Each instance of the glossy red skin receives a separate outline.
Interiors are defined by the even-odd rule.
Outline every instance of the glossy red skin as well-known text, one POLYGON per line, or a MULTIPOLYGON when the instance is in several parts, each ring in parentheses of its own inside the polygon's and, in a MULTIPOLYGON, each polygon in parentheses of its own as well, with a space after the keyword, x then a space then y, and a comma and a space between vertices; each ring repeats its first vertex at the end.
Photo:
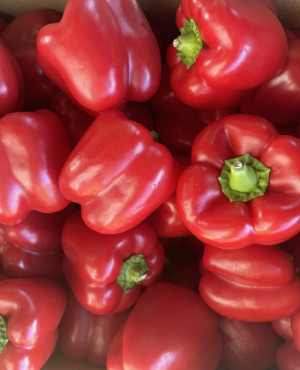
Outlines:
POLYGON ((8 344, 4 348, 0 357, 0 367, 3 369, 10 369, 14 370, 23 369, 40 369, 50 356, 55 347, 58 335, 57 329, 66 305, 66 296, 62 287, 55 282, 49 279, 31 279, 14 279, 2 280, 0 283, 0 312, 7 322, 7 333, 9 340, 8 344))
POLYGON ((39 29, 48 24, 58 22, 62 15, 50 9, 38 9, 18 16, 11 20, 1 35, 3 40, 9 48, 15 57, 22 71, 25 84, 25 104, 27 109, 49 108, 49 103, 52 97, 58 90, 54 83, 47 78, 38 64, 36 56, 36 37, 39 29))
MULTIPOLYGON (((132 310, 125 324, 122 341, 122 354, 123 368, 128 369, 175 369, 206 370, 215 369, 221 356, 222 344, 217 329, 217 315, 206 306, 198 295, 190 289, 167 283, 156 283, 146 289, 132 310)), ((108 356, 108 370, 112 370, 110 363, 114 360, 111 355, 118 354, 112 347, 112 352, 108 356)))
POLYGON ((167 199, 175 191, 178 175, 178 170, 171 154, 166 147, 159 143, 155 142, 147 129, 139 123, 130 120, 121 112, 111 110, 103 113, 97 117, 85 133, 66 161, 60 175, 60 188, 63 195, 71 201, 81 204, 83 221, 94 230, 104 234, 124 232, 137 225, 142 221, 167 199))
POLYGON ((202 258, 202 263, 206 269, 215 274, 219 274, 232 280, 244 284, 256 286, 277 286, 286 283, 292 279, 295 273, 293 263, 287 254, 275 246, 253 245, 239 249, 227 250, 206 245, 205 246, 202 258))
POLYGON ((287 60, 282 70, 272 78, 256 88, 254 94, 248 99, 243 102, 240 107, 242 113, 255 114, 270 120, 275 126, 288 125, 298 125, 300 118, 300 77, 300 40, 296 38, 290 31, 288 34, 288 49, 287 60))
POLYGON ((105 366, 108 352, 111 342, 116 333, 126 320, 129 313, 128 310, 113 314, 97 315, 91 313, 82 306, 76 300, 72 294, 69 294, 66 309, 60 325, 60 332, 58 344, 59 350, 68 358, 74 361, 79 361, 86 359, 95 366, 105 366))
POLYGON ((277 336, 269 322, 262 322, 260 323, 235 320, 220 316, 218 328, 222 339, 223 345, 223 349, 220 364, 226 367, 224 369, 237 370, 265 370, 275 364, 275 354, 279 344, 279 337, 277 336))
POLYGON ((300 350, 300 308, 297 312, 292 315, 291 320, 291 328, 293 335, 293 339, 295 346, 299 352, 300 350))
POLYGON ((60 211, 70 203, 61 193, 59 186, 59 174, 64 163, 71 150, 65 130, 58 116, 48 110, 38 110, 34 112, 16 112, 8 114, 0 119, 0 149, 3 159, 0 166, 0 171, 2 175, 2 184, 0 194, 0 224, 15 224, 24 220, 31 210, 49 213, 60 211))
POLYGON ((0 117, 12 112, 16 111, 23 110, 24 106, 24 96, 25 92, 24 81, 23 75, 19 65, 16 60, 14 56, 2 39, 0 39, 0 84, 1 88, 0 95, 0 117))
POLYGON ((273 77, 283 66, 286 60, 287 52, 287 41, 283 27, 277 16, 275 7, 271 0, 257 0, 253 1, 235 0, 217 1, 219 0, 207 1, 182 0, 177 12, 176 21, 178 28, 182 27, 186 19, 194 19, 198 26, 200 35, 205 45, 200 51, 196 59, 195 66, 199 79, 205 81, 207 85, 220 88, 242 90, 249 89, 259 85, 273 77))
POLYGON ((199 292, 204 301, 214 310, 224 316, 238 320, 253 321, 271 321, 294 314, 300 306, 300 281, 295 274, 293 264, 287 254, 274 246, 253 245, 240 249, 226 250, 205 245, 199 269, 206 268, 199 282, 199 292))
POLYGON ((0 242, 0 248, 1 264, 3 269, 6 274, 12 277, 45 277, 57 279, 63 277, 62 264, 63 252, 61 244, 61 234, 64 223, 69 215, 74 211, 72 204, 61 211, 49 214, 33 211, 27 216, 25 220, 15 225, 0 225, 0 233, 2 236, 2 242, 0 242))
POLYGON ((262 244, 269 245, 283 242, 299 232, 300 226, 300 168, 297 164, 300 153, 300 140, 292 136, 280 135, 270 122, 260 117, 242 114, 230 115, 210 124, 200 132, 193 143, 191 159, 192 164, 182 172, 178 181, 176 193, 178 210, 184 223, 193 234, 204 242, 213 246, 230 249, 243 247, 253 244, 262 244), (265 194, 247 202, 230 202, 229 198, 222 192, 218 178, 221 173, 225 160, 240 156, 249 153, 271 169, 269 181, 265 194))
POLYGON ((161 64, 159 48, 154 35, 148 22, 138 3, 133 0, 110 0, 100 2, 95 0, 70 0, 65 8, 62 19, 59 23, 45 26, 39 32, 37 36, 38 61, 45 74, 64 91, 72 95, 81 105, 95 112, 100 112, 112 108, 123 100, 146 101, 154 94, 159 84, 161 64))
POLYGON ((156 209, 146 220, 155 230, 158 236, 158 237, 165 238, 181 237, 183 236, 190 235, 189 231, 183 223, 177 209, 176 198, 176 193, 174 192, 171 196, 156 209))
POLYGON ((300 351, 297 350, 293 342, 294 341, 287 341, 279 347, 276 353, 276 363, 279 369, 280 370, 297 370, 299 369, 300 359, 300 351))
POLYGON ((271 323, 273 329, 278 335, 286 340, 293 340, 293 333, 291 327, 291 316, 287 316, 273 321, 271 323))
POLYGON ((252 89, 243 90, 239 90, 227 88, 221 88, 207 84, 202 78, 200 78, 195 64, 188 69, 186 67, 184 63, 180 61, 176 55, 177 51, 171 43, 167 51, 167 59, 168 65, 171 70, 170 84, 173 91, 177 98, 184 104, 197 109, 224 109, 234 107, 238 105, 252 94, 252 89))
POLYGON ((98 314, 103 314, 121 311, 129 307, 134 304, 141 292, 141 288, 149 285, 158 279, 164 264, 164 250, 155 233, 151 226, 145 223, 140 224, 126 232, 112 235, 101 234, 94 231, 87 227, 81 218, 80 212, 76 212, 69 218, 65 224, 62 235, 62 244, 65 256, 64 273, 73 293, 79 302, 89 311, 98 314), (138 285, 124 293, 119 285, 116 281, 121 271, 123 265, 123 261, 132 255, 142 254, 146 260, 149 269, 146 274, 146 278, 138 285))
POLYGON ((295 276, 288 282, 284 284, 276 286, 258 286, 242 284, 219 275, 214 274, 206 269, 200 280, 199 287, 199 291, 202 298, 211 309, 226 317, 241 320, 255 322, 261 322, 272 321, 295 313, 300 308, 300 280, 295 276))
POLYGON ((94 117, 91 116, 84 111, 70 99, 67 95, 62 92, 57 92, 59 93, 55 94, 51 101, 51 110, 59 116, 66 130, 69 140, 71 147, 74 148, 84 133, 93 121, 94 117))

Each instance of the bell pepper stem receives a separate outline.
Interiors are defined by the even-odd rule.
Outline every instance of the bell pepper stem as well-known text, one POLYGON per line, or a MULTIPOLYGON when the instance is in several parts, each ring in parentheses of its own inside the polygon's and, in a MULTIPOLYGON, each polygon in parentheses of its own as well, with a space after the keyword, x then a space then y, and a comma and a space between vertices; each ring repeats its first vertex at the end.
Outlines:
POLYGON ((184 64, 185 64, 188 70, 195 62, 199 52, 203 46, 203 42, 200 36, 198 26, 194 20, 190 19, 185 21, 184 27, 180 28, 181 34, 173 41, 173 45, 178 51, 177 55, 181 58, 184 64))
POLYGON ((1 353, 8 342, 9 340, 7 336, 7 327, 6 322, 2 316, 0 314, 0 355, 1 353))
POLYGON ((140 285, 142 281, 146 278, 148 269, 147 263, 143 255, 139 254, 140 255, 133 255, 128 258, 124 261, 123 266, 119 275, 117 282, 120 286, 124 292, 131 289, 137 285, 140 285))
POLYGON ((231 167, 231 171, 229 175, 229 185, 231 189, 240 192, 248 193, 252 191, 253 188, 257 185, 257 181, 258 181, 256 173, 253 167, 247 165, 240 161, 236 162, 234 162, 231 167))
POLYGON ((256 158, 252 157, 248 152, 243 156, 226 160, 220 176, 218 179, 221 185, 222 191, 228 197, 230 201, 239 201, 246 202, 264 194, 269 182, 270 169, 267 167, 260 161, 256 158))

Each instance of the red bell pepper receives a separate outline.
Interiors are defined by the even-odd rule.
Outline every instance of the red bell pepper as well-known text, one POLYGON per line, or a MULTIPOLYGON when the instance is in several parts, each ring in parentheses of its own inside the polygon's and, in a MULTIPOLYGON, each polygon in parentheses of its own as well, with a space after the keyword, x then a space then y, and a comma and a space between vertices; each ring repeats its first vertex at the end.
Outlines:
POLYGON ((24 369, 37 370, 41 368, 49 358, 55 347, 58 336, 58 327, 64 311, 66 303, 66 297, 65 292, 61 286, 55 282, 49 279, 7 279, 1 275, 0 288, 1 345, 0 368, 14 370, 24 369))
POLYGON ((60 329, 58 343, 59 350, 68 358, 74 361, 79 361, 86 359, 95 366, 101 366, 105 367, 109 347, 113 338, 119 329, 125 322, 129 314, 129 310, 109 314, 97 315, 93 314, 85 309, 74 297, 70 292, 68 295, 67 306, 60 324, 60 329))
POLYGON ((98 233, 87 227, 81 218, 80 212, 76 212, 66 221, 62 235, 62 244, 65 256, 64 263, 64 270, 65 276, 73 293, 77 299, 87 310, 96 314, 102 314, 121 311, 128 308, 135 303, 141 292, 141 288, 149 285, 159 278, 164 262, 164 250, 152 228, 145 222, 123 233, 108 235, 98 233))
POLYGON ((293 342, 294 341, 286 341, 279 347, 276 353, 276 363, 279 369, 282 370, 297 370, 299 369, 300 359, 300 351, 297 350, 293 342))
POLYGON ((270 322, 250 322, 230 319, 222 316, 219 316, 218 329, 222 339, 223 345, 223 349, 220 364, 221 368, 233 370, 264 370, 268 369, 273 365, 275 365, 275 355, 280 342, 278 337, 272 328, 270 322))
POLYGON ((51 80, 46 77, 37 62, 36 53, 37 53, 36 40, 36 36, 40 28, 49 23, 54 23, 60 20, 62 14, 50 9, 39 9, 18 16, 10 21, 1 35, 2 39, 9 48, 16 59, 21 69, 24 78, 25 88, 25 109, 30 110, 44 108, 49 108, 49 104, 53 95, 57 93, 58 89, 51 80))
POLYGON ((256 88, 254 94, 242 103, 240 108, 243 113, 251 114, 255 114, 265 118, 272 122, 275 126, 288 125, 298 125, 300 120, 300 46, 300 39, 297 39, 293 33, 287 31, 288 49, 287 60, 282 70, 272 78, 256 88))
POLYGON ((71 149, 65 130, 58 116, 48 110, 38 110, 34 112, 16 112, 8 114, 0 119, 0 146, 1 158, 0 169, 2 185, 0 191, 0 223, 7 224, 14 224, 23 221, 31 210, 47 213, 52 213, 64 209, 70 202, 61 195, 59 187, 59 175, 62 167, 71 149))
POLYGON ((136 369, 165 369, 180 370, 184 369, 195 370, 215 370, 220 358, 222 349, 222 343, 217 330, 217 315, 204 304, 198 294, 189 289, 168 283, 161 282, 154 284, 146 289, 130 313, 123 327, 112 342, 108 355, 107 370, 136 369))
POLYGON ((71 201, 81 204, 83 221, 91 228, 101 233, 116 233, 126 231, 140 223, 175 191, 178 175, 178 169, 172 156, 166 147, 154 141, 149 131, 142 125, 128 119, 123 113, 113 110, 105 112, 97 117, 85 133, 64 164, 60 176, 60 188, 64 196, 71 201))
POLYGON ((238 248, 253 244, 277 244, 290 238, 300 231, 300 168, 298 164, 300 155, 300 139, 286 135, 279 135, 276 129, 269 121, 257 116, 241 114, 230 115, 210 124, 199 133, 193 144, 191 158, 192 164, 183 171, 179 179, 176 192, 178 211, 188 229, 201 240, 213 246, 224 248, 238 248))
POLYGON ((208 85, 198 74, 195 63, 188 70, 186 66, 177 55, 177 49, 171 44, 167 51, 167 64, 171 71, 170 83, 172 90, 177 98, 186 105, 196 109, 206 109, 210 110, 215 109, 223 109, 235 107, 245 100, 249 98, 253 92, 253 89, 242 90, 238 90, 227 88, 221 88, 208 85))
POLYGON ((70 0, 66 6, 60 23, 44 26, 37 35, 38 61, 44 73, 66 93, 70 95, 83 106, 95 112, 100 112, 112 108, 123 100, 144 101, 150 99, 157 89, 159 84, 161 63, 158 45, 148 22, 137 1, 133 0, 108 0, 104 1, 90 0, 70 0))
POLYGON ((74 148, 84 133, 90 125, 93 122, 94 118, 84 111, 64 94, 63 92, 59 92, 51 99, 51 110, 59 116, 64 126, 70 142, 72 148, 74 148))
POLYGON ((287 42, 285 33, 277 14, 275 7, 271 0, 230 0, 222 1, 182 0, 176 15, 176 22, 181 34, 174 40, 173 45, 178 51, 178 55, 182 60, 175 67, 172 72, 171 81, 172 88, 179 99, 184 98, 186 102, 191 101, 192 106, 214 104, 214 108, 221 108, 233 97, 244 90, 251 89, 263 83, 273 77, 284 65, 287 54, 287 42), (195 91, 194 86, 198 86, 199 90, 195 91))
POLYGON ((69 215, 74 211, 73 207, 69 206, 61 211, 49 214, 33 211, 28 215, 24 221, 14 225, 8 225, 0 224, 0 255, 1 265, 6 275, 13 277, 45 277, 59 279, 63 276, 62 266, 63 252, 61 244, 61 234, 64 223, 69 215))
POLYGON ((0 87, 1 85, 0 94, 0 117, 4 116, 5 114, 20 110, 22 110, 24 106, 24 96, 25 92, 24 83, 24 78, 21 69, 14 56, 2 39, 0 39, 0 87))
POLYGON ((295 274, 292 262, 286 253, 273 246, 253 245, 238 249, 226 250, 206 245, 204 251, 201 263, 206 269, 199 282, 199 293, 208 306, 223 316, 238 320, 261 322, 266 321, 271 321, 294 314, 300 307, 300 280, 295 274))

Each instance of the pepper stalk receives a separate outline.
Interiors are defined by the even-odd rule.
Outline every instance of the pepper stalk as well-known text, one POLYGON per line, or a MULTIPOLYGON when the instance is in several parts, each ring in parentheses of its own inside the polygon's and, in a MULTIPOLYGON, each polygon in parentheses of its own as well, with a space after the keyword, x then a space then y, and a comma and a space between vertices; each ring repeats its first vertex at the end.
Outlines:
POLYGON ((230 201, 238 201, 247 202, 255 198, 264 194, 269 182, 269 175, 271 170, 260 161, 248 153, 239 157, 226 160, 220 176, 218 179, 221 185, 222 191, 228 197, 230 201))

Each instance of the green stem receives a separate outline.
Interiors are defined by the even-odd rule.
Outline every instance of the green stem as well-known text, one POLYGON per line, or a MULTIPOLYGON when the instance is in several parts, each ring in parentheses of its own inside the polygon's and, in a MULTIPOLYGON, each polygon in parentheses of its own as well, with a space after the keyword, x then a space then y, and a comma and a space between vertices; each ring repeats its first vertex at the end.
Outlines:
POLYGON ((247 153, 243 156, 226 160, 219 179, 223 193, 226 194, 230 201, 241 201, 246 202, 259 196, 263 195, 268 185, 269 179, 270 169, 265 166, 262 162, 247 153))
POLYGON ((8 342, 9 340, 7 336, 7 329, 6 322, 2 316, 0 314, 0 355, 1 353, 8 342))
POLYGON ((143 255, 139 254, 140 255, 133 255, 124 261, 122 269, 117 280, 117 282, 120 286, 124 292, 131 289, 137 285, 141 284, 141 282, 145 279, 147 275, 146 273, 149 269, 146 261, 143 255))
POLYGON ((200 36, 199 30, 196 22, 192 19, 185 21, 184 27, 180 28, 181 34, 173 41, 173 45, 178 51, 177 55, 181 58, 184 64, 185 64, 188 70, 195 62, 200 50, 203 48, 203 42, 200 36))

